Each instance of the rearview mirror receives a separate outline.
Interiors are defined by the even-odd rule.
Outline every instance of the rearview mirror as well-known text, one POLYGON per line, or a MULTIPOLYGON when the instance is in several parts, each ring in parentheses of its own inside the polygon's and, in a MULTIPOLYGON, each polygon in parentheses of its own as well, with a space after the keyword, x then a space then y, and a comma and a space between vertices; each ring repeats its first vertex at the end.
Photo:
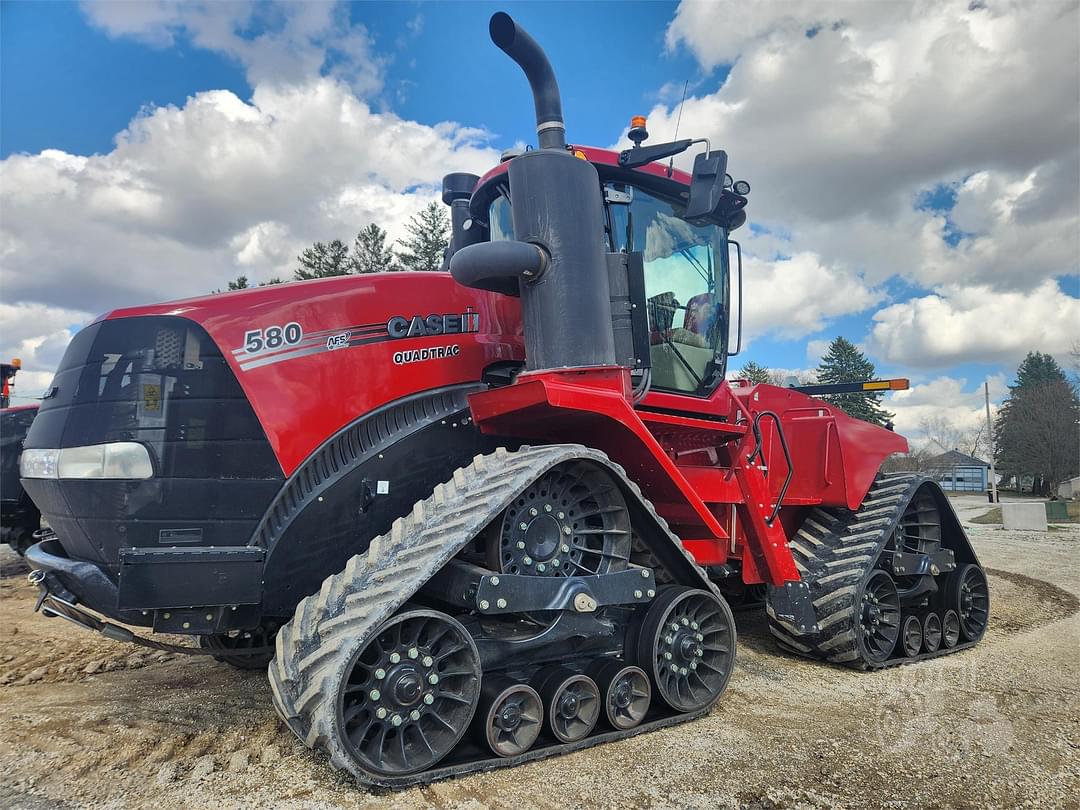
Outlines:
POLYGON ((727 153, 721 150, 703 152, 696 155, 693 167, 689 200, 686 209, 685 218, 690 221, 707 218, 719 207, 725 187, 727 160, 727 153))

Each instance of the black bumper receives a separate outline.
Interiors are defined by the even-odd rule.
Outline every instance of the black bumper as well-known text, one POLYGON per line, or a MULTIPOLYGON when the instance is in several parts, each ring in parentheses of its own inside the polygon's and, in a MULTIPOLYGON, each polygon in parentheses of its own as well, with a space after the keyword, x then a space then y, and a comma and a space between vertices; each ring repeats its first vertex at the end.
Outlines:
POLYGON ((52 536, 29 547, 24 557, 31 569, 44 572, 44 584, 50 592, 114 619, 130 624, 150 625, 149 618, 139 612, 119 611, 119 588, 100 566, 90 562, 73 559, 66 555, 58 537, 52 536))
POLYGON ((247 547, 168 549, 121 549, 118 583, 114 581, 101 565, 67 556, 58 538, 54 534, 30 547, 25 556, 31 568, 42 573, 40 583, 45 590, 70 603, 83 606, 112 619, 131 625, 152 626, 157 632, 208 634, 257 625, 261 611, 261 583, 264 555, 263 549, 247 547))

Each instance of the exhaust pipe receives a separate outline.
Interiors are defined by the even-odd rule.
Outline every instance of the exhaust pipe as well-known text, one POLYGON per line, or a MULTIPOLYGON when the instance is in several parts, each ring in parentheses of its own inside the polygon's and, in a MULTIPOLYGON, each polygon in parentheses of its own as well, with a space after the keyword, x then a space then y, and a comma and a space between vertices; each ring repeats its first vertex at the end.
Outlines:
POLYGON ((489 31, 492 41, 522 68, 530 84, 534 100, 539 148, 544 149, 565 149, 566 145, 564 123, 559 89, 551 64, 539 44, 505 12, 497 12, 490 18, 489 31))

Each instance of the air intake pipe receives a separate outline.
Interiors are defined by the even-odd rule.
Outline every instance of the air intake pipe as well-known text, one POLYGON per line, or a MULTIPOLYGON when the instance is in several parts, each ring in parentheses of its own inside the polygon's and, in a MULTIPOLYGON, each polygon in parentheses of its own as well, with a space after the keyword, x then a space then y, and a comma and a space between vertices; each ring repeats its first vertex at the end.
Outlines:
POLYGON ((616 365, 604 236, 603 205, 598 174, 593 165, 567 151, 558 89, 550 63, 536 42, 504 12, 493 15, 489 28, 492 40, 522 67, 533 89, 540 148, 510 159, 507 166, 515 240, 508 242, 487 242, 461 247, 450 259, 450 273, 464 286, 520 295, 528 370, 616 365))
POLYGON ((566 147, 565 130, 559 88, 551 65, 544 52, 534 39, 505 12, 497 12, 490 18, 489 33, 494 44, 502 50, 521 67, 529 82, 533 93, 539 148, 544 149, 562 149, 566 147))

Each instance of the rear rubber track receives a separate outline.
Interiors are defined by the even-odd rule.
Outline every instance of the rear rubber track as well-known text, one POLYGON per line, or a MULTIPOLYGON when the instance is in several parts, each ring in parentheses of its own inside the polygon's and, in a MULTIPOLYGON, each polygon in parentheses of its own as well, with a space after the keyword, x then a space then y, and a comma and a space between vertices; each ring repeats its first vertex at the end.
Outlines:
POLYGON ((860 669, 877 669, 911 663, 960 651, 974 645, 977 641, 962 642, 953 647, 910 657, 893 657, 881 663, 867 662, 861 654, 857 642, 859 606, 856 601, 860 584, 870 576, 907 506, 919 488, 930 479, 918 474, 893 474, 879 477, 871 487, 859 509, 853 513, 814 508, 790 544, 802 579, 809 584, 819 628, 819 633, 801 635, 788 623, 777 618, 770 604, 767 609, 770 630, 782 648, 799 655, 860 669))
POLYGON ((365 771, 348 755, 339 740, 337 702, 325 696, 334 694, 333 685, 358 649, 438 571, 504 510, 534 480, 561 462, 582 459, 597 463, 617 478, 628 498, 634 498, 653 522, 657 538, 665 537, 693 569, 698 581, 691 584, 721 595, 622 469, 598 451, 578 445, 555 445, 508 451, 502 448, 487 456, 477 456, 470 466, 457 470, 449 481, 436 487, 430 497, 416 503, 410 513, 394 522, 389 533, 373 539, 367 551, 352 558, 341 572, 328 577, 320 590, 298 604, 293 619, 281 628, 276 639, 276 653, 268 668, 275 710, 297 736, 309 747, 326 753, 333 768, 348 771, 363 785, 398 787, 513 764, 578 749, 699 717, 708 712, 712 704, 696 712, 663 718, 626 731, 595 734, 573 744, 534 749, 514 758, 491 758, 433 768, 419 773, 389 777, 365 771))

